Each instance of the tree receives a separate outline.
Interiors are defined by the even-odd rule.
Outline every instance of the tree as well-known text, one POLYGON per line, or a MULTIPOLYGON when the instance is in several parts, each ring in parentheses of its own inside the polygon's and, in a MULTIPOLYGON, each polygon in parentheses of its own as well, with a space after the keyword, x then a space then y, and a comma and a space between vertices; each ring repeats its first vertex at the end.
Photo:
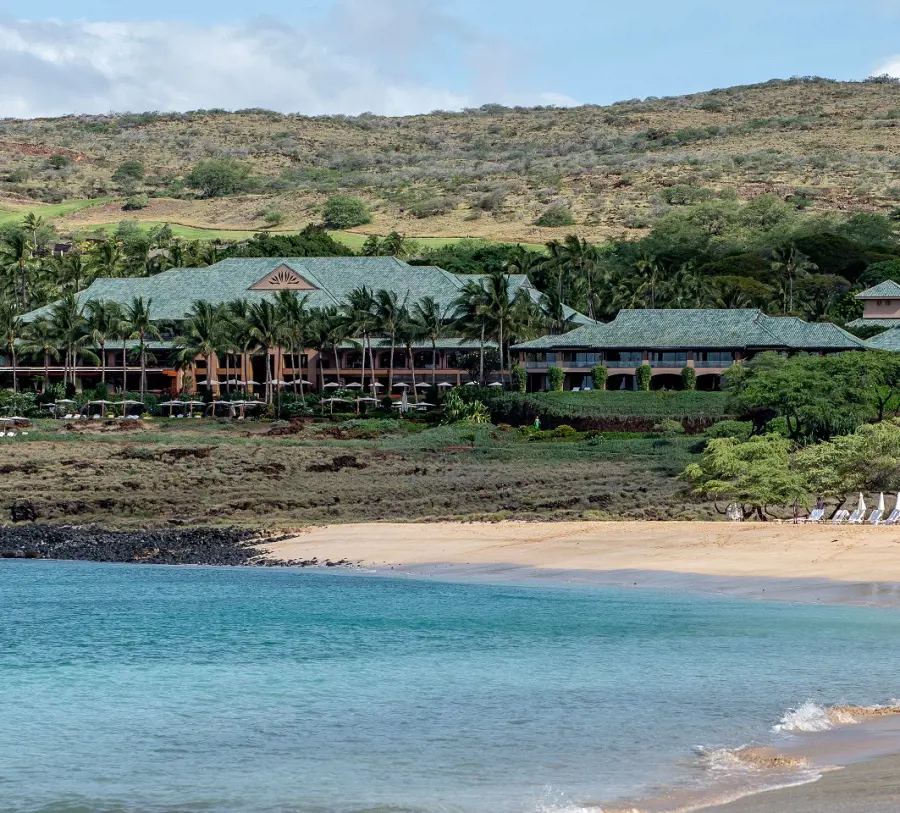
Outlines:
MULTIPOLYGON (((308 295, 299 296, 293 291, 280 291, 276 296, 276 306, 278 310, 278 316, 283 328, 284 339, 287 344, 289 352, 294 359, 299 359, 299 351, 305 347, 309 331, 309 313, 307 309, 308 295)), ((295 397, 297 395, 298 381, 299 376, 300 395, 303 396, 302 365, 295 365, 292 385, 295 397)))
POLYGON ((105 387, 106 381, 106 358, 105 349, 108 341, 120 334, 120 330, 123 317, 122 308, 116 301, 91 299, 86 303, 85 308, 87 319, 87 326, 92 342, 98 347, 101 364, 101 381, 105 387))
POLYGON ((406 307, 404 302, 400 302, 397 292, 380 289, 374 295, 376 319, 378 330, 385 334, 389 341, 388 394, 392 392, 393 385, 394 363, 395 350, 397 333, 403 323, 406 307))
POLYGON ((374 395, 375 385, 375 364, 371 338, 373 333, 378 327, 378 320, 374 295, 367 287, 353 289, 347 296, 344 306, 344 316, 348 323, 348 330, 351 334, 361 336, 363 340, 361 382, 365 382, 365 370, 366 346, 369 355, 371 374, 370 388, 374 395))
POLYGON ((428 296, 413 305, 412 318, 418 336, 430 342, 432 347, 432 386, 436 384, 437 356, 437 342, 443 334, 449 315, 446 309, 442 310, 434 298, 428 296))
POLYGON ((692 483, 696 493, 714 499, 727 499, 742 504, 745 518, 755 513, 759 520, 765 521, 767 506, 788 504, 809 497, 808 485, 801 473, 792 470, 789 452, 791 448, 791 441, 776 435, 764 435, 742 442, 732 437, 718 438, 709 441, 698 463, 690 464, 682 476, 692 483))
POLYGON ((13 303, 9 301, 0 300, 0 335, 4 348, 10 351, 13 392, 17 392, 17 365, 18 353, 17 344, 23 334, 23 325, 22 320, 13 303))
POLYGON ((140 161, 134 160, 128 160, 119 165, 112 175, 112 180, 121 185, 132 185, 137 184, 143 181, 145 174, 145 167, 140 161))
POLYGON ((51 358, 58 359, 57 337, 55 333, 53 324, 48 317, 39 317, 25 327, 25 341, 22 347, 23 352, 41 357, 44 365, 44 380, 42 386, 42 392, 46 394, 49 383, 49 368, 51 358))
POLYGON ((326 227, 332 229, 345 229, 366 224, 371 222, 371 215, 364 201, 356 197, 344 195, 335 195, 328 198, 323 210, 323 222, 326 227))
POLYGON ((246 322, 249 338, 262 350, 265 360, 266 380, 266 403, 273 403, 273 381, 271 357, 272 351, 280 345, 283 335, 283 327, 278 310, 273 302, 266 300, 247 303, 246 322))
POLYGON ((485 306, 487 299, 487 293, 483 284, 476 280, 470 280, 463 285, 454 304, 454 314, 456 326, 466 337, 479 339, 479 361, 478 382, 483 385, 485 381, 485 351, 487 324, 485 313, 485 306))
POLYGON ((51 307, 49 318, 58 346, 63 352, 63 385, 69 384, 69 371, 71 368, 71 381, 74 385, 79 353, 96 361, 96 356, 90 349, 91 340, 83 308, 74 294, 68 293, 51 307))
POLYGON ((14 292, 20 308, 24 311, 28 306, 28 272, 33 263, 33 248, 25 231, 21 229, 16 229, 6 235, 0 249, 0 265, 9 276, 8 289, 14 292))
POLYGON ((113 237, 109 237, 105 241, 94 246, 89 254, 88 266, 92 274, 98 277, 104 277, 108 278, 121 276, 125 268, 126 260, 123 243, 113 237))
POLYGON ((554 203, 547 207, 535 221, 535 225, 542 227, 548 227, 555 228, 574 225, 574 217, 568 205, 559 202, 554 203))
POLYGON ((211 357, 218 352, 224 340, 225 320, 224 308, 218 305, 214 305, 202 300, 196 300, 186 314, 181 335, 175 341, 175 346, 179 349, 178 356, 180 363, 189 364, 199 355, 203 357, 207 370, 207 394, 211 395, 211 380, 214 374, 210 364, 211 357))
MULTIPOLYGON (((161 334, 151 315, 152 298, 147 298, 146 303, 142 297, 135 297, 123 310, 122 329, 126 339, 137 339, 140 359, 140 398, 143 403, 146 392, 146 344, 148 340, 161 339, 161 334)), ((125 365, 126 341, 123 345, 123 367, 125 365)))
POLYGON ((479 305, 488 336, 496 341, 500 350, 503 369, 508 370, 510 366, 509 351, 509 341, 514 335, 528 320, 528 308, 531 300, 521 288, 514 295, 510 286, 510 276, 501 272, 497 272, 490 275, 483 285, 484 293, 479 305))
POLYGON ((553 365, 548 368, 548 378, 551 391, 563 391, 565 375, 563 369, 555 365, 553 365))
POLYGON ((788 283, 782 309, 784 313, 793 312, 794 308, 793 295, 794 282, 798 275, 804 274, 817 269, 816 264, 800 251, 794 243, 789 243, 772 251, 772 269, 783 274, 788 283))
POLYGON ((186 181, 190 186, 200 190, 203 196, 208 198, 224 196, 246 191, 249 181, 249 171, 244 165, 231 158, 214 158, 199 162, 186 177, 186 181))

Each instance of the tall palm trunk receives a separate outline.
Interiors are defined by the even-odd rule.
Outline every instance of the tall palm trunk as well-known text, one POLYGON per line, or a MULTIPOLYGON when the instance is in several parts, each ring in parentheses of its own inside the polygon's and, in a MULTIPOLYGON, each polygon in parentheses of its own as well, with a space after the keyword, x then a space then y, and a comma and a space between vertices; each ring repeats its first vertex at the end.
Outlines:
POLYGON ((360 396, 365 388, 366 356, 365 334, 363 337, 363 343, 361 356, 362 360, 361 371, 361 377, 360 384, 361 382, 360 396))
POLYGON ((143 403, 145 397, 146 387, 146 363, 144 339, 143 333, 139 336, 140 350, 140 399, 143 403))
POLYGON ((127 392, 127 340, 123 340, 123 357, 122 355, 123 363, 122 369, 123 371, 123 383, 122 387, 123 399, 124 401, 124 397, 127 392))
POLYGON ((415 402, 418 403, 418 389, 416 388, 415 361, 413 353, 412 344, 407 345, 407 351, 409 355, 413 393, 415 402))
POLYGON ((342 370, 341 368, 339 348, 336 341, 333 345, 333 349, 335 360, 337 378, 337 382, 341 384, 341 374, 342 370))
POLYGON ((437 355, 436 340, 433 336, 432 338, 432 387, 436 386, 437 355))
POLYGON ((499 338, 501 362, 501 381, 505 383, 506 381, 507 370, 503 369, 505 357, 504 352, 504 341, 503 318, 499 322, 499 338))
POLYGON ((105 345, 105 341, 101 341, 99 344, 100 353, 101 369, 101 381, 105 389, 106 381, 106 366, 105 345))
POLYGON ((479 384, 484 385, 485 377, 484 371, 485 363, 485 324, 484 319, 482 319, 481 326, 480 344, 479 353, 479 384))
POLYGON ((45 348, 44 357, 44 362, 45 372, 44 383, 42 387, 42 392, 46 394, 49 381, 49 359, 50 355, 48 350, 45 348))
POLYGON ((14 342, 11 345, 12 376, 13 390, 14 393, 18 392, 17 371, 17 355, 14 342))
POLYGON ((368 344, 368 348, 370 360, 371 375, 370 386, 370 390, 373 397, 376 395, 376 375, 374 354, 371 337, 371 333, 366 333, 366 339, 368 344))
POLYGON ((320 380, 319 382, 320 392, 324 395, 325 380, 324 375, 324 351, 321 346, 318 351, 318 358, 319 376, 320 380))
POLYGON ((389 395, 393 392, 394 359, 395 353, 395 335, 392 331, 390 340, 389 361, 389 372, 388 385, 389 395))
POLYGON ((267 346, 264 348, 266 371, 266 399, 267 403, 272 403, 273 399, 272 366, 270 350, 267 346))

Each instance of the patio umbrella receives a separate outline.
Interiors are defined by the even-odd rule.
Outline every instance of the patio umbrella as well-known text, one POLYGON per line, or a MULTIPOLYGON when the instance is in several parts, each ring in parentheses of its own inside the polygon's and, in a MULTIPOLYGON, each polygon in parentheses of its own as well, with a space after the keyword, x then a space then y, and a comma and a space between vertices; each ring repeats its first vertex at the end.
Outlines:
POLYGON ((353 382, 351 383, 346 385, 347 390, 348 389, 360 389, 364 386, 361 383, 357 382, 353 382))
POLYGON ((860 491, 857 507, 857 511, 861 513, 865 513, 866 507, 863 495, 860 491))
POLYGON ((439 382, 437 385, 438 388, 452 388, 455 386, 454 385, 448 382, 439 382))
POLYGON ((324 388, 329 389, 336 389, 341 388, 342 384, 335 382, 330 382, 326 384, 325 383, 324 388))
POLYGON ((472 381, 465 383, 465 386, 469 386, 469 387, 473 386, 477 386, 477 383, 472 381))
POLYGON ((883 513, 885 509, 885 504, 884 493, 880 493, 878 501, 876 509, 883 513))
POLYGON ((426 382, 419 382, 414 386, 418 389, 426 389, 430 388, 431 385, 426 382))
POLYGON ((410 386, 408 384, 401 382, 397 383, 396 383, 392 386, 396 389, 406 389, 410 386))
POLYGON ((492 388, 498 388, 503 387, 503 384, 499 382, 493 382, 488 385, 488 386, 492 388))
POLYGON ((407 390, 404 385, 404 389, 402 391, 401 404, 400 408, 402 412, 406 412, 409 407, 408 399, 407 390))

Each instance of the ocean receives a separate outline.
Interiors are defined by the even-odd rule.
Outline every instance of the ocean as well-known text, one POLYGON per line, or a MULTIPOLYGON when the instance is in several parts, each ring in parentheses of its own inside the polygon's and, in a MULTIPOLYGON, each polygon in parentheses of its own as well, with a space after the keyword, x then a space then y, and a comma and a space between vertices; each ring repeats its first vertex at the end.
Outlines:
POLYGON ((0 561, 0 810, 4 813, 269 813, 531 813, 609 809, 659 798, 697 798, 728 776, 732 790, 761 780, 743 764, 740 779, 727 756, 746 743, 781 745, 827 725, 826 705, 885 703, 900 692, 900 612, 888 609, 756 602, 688 594, 602 587, 465 583, 301 570, 139 566, 45 561, 0 561))

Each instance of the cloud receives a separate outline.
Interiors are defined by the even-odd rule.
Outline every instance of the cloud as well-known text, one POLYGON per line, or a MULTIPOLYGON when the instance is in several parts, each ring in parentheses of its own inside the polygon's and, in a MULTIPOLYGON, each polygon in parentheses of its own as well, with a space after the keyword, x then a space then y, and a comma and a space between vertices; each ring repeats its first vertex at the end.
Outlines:
POLYGON ((879 67, 874 70, 872 74, 874 76, 878 76, 886 74, 893 77, 900 77, 900 54, 889 59, 879 67))
POLYGON ((301 29, 270 18, 232 25, 192 26, 174 22, 113 22, 0 20, 0 117, 27 117, 119 111, 264 108, 309 114, 373 112, 396 115, 477 105, 494 101, 517 104, 574 103, 556 91, 529 91, 482 81, 494 68, 483 53, 470 60, 470 55, 483 48, 479 38, 445 13, 437 0, 422 0, 416 5, 403 0, 342 0, 327 20, 301 29), (423 78, 439 67, 438 78, 423 78))

